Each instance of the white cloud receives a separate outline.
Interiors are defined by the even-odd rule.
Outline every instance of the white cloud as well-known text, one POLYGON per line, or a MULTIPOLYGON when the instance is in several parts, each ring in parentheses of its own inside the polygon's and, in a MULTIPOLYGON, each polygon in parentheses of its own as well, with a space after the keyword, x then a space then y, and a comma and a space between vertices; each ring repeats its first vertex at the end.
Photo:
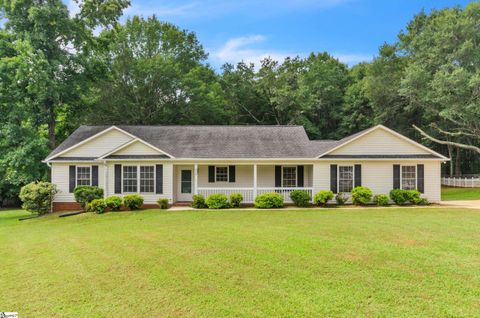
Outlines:
POLYGON ((278 61, 283 61, 288 56, 296 56, 298 54, 269 49, 265 49, 256 47, 254 46, 265 42, 267 40, 265 36, 261 35, 253 35, 249 36, 239 37, 229 39, 225 44, 216 50, 214 50, 211 56, 215 64, 221 65, 228 62, 229 63, 235 64, 241 61, 248 63, 254 63, 258 68, 261 60, 268 57, 278 61))

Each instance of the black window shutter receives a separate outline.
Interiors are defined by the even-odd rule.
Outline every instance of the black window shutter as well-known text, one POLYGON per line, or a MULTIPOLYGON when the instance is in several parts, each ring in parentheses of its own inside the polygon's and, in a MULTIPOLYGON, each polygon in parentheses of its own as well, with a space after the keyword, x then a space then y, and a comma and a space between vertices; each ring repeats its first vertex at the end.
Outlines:
POLYGON ((159 194, 163 194, 163 165, 156 165, 156 180, 155 178, 156 186, 156 193, 159 194))
POLYGON ((393 165, 393 189, 400 189, 400 165, 393 165))
POLYGON ((297 166, 297 187, 304 187, 304 167, 303 165, 301 166, 297 166))
POLYGON ((281 174, 282 167, 280 166, 275 166, 275 187, 282 187, 281 174))
POLYGON ((208 182, 210 183, 214 183, 215 181, 215 166, 208 166, 208 182))
POLYGON ((232 165, 230 166, 229 167, 229 182, 233 183, 234 181, 235 183, 236 177, 236 166, 232 165))
POLYGON ((360 164, 356 164, 355 166, 354 164, 354 185, 355 187, 362 186, 362 175, 361 166, 360 164))
POLYGON ((422 164, 418 164, 417 167, 417 190, 422 193, 424 193, 424 165, 422 164))
POLYGON ((98 167, 97 165, 93 165, 91 168, 92 176, 91 185, 94 186, 98 186, 98 167))
POLYGON ((73 193, 75 188, 76 182, 76 166, 72 165, 73 166, 69 166, 69 192, 72 193, 73 193))
POLYGON ((330 165, 330 189, 333 193, 337 193, 337 165, 330 165))
POLYGON ((116 194, 120 194, 122 191, 121 183, 122 181, 122 166, 119 164, 115 164, 114 169, 114 178, 115 182, 114 191, 116 194))

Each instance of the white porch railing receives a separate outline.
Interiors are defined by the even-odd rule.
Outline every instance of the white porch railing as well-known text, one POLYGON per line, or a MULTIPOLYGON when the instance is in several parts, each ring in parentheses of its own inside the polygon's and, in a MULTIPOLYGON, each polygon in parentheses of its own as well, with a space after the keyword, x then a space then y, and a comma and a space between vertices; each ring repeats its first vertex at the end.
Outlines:
MULTIPOLYGON (((212 194, 217 194, 217 193, 226 195, 227 197, 233 193, 241 193, 244 199, 243 202, 246 203, 253 203, 255 198, 254 197, 254 188, 214 188, 198 187, 198 193, 206 197, 212 194)), ((302 190, 308 192, 311 197, 313 196, 313 188, 309 187, 293 188, 274 188, 276 187, 268 188, 263 187, 261 188, 257 188, 257 195, 274 192, 281 194, 284 198, 284 202, 288 203, 292 202, 290 198, 290 193, 295 190, 302 190)))
POLYGON ((473 188, 480 187, 480 178, 470 178, 450 177, 444 177, 442 178, 441 179, 441 184, 444 185, 454 187, 468 187, 473 188))

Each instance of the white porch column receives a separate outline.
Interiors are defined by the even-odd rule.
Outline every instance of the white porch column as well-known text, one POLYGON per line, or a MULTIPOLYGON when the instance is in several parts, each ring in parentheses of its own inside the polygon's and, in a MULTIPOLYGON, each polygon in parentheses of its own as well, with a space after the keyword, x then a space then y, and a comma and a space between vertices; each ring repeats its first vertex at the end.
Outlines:
POLYGON ((103 179, 104 198, 107 198, 109 196, 108 191, 108 165, 106 161, 104 161, 103 164, 104 175, 103 179))
POLYGON ((194 167, 194 194, 197 195, 198 193, 198 164, 195 164, 194 167))
POLYGON ((257 195, 257 164, 254 164, 253 169, 253 199, 254 201, 257 195))

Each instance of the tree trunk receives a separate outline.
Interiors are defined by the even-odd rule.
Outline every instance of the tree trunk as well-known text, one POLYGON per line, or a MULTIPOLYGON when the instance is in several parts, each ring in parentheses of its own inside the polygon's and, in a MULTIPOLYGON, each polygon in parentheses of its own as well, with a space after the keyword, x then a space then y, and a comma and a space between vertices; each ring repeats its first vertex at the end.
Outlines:
POLYGON ((49 104, 47 105, 49 112, 48 132, 48 136, 50 143, 50 147, 52 150, 56 148, 56 138, 55 134, 56 122, 55 110, 53 102, 50 98, 47 102, 49 104))
POLYGON ((449 176, 452 177, 453 175, 454 170, 453 163, 453 146, 449 145, 447 145, 450 160, 449 165, 449 176))
POLYGON ((461 168, 461 148, 457 147, 457 150, 455 164, 455 174, 456 176, 460 176, 462 175, 461 168))

